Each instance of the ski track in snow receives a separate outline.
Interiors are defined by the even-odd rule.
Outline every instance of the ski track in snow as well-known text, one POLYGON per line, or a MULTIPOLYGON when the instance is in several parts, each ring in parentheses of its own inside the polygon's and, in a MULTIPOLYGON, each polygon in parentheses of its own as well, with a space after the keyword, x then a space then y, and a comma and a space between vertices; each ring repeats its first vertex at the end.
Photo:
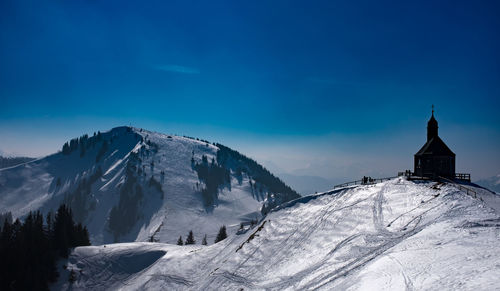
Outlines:
MULTIPOLYGON (((157 243, 136 243, 77 248, 68 259, 85 273, 71 287, 76 290, 92 289, 99 290, 119 289, 126 290, 150 289, 191 290, 407 290, 492 290, 500 288, 498 277, 500 270, 500 215, 488 201, 496 201, 491 197, 482 200, 473 198, 447 184, 441 185, 439 189, 433 189, 434 183, 415 183, 399 178, 374 185, 362 186, 316 195, 304 203, 299 202, 272 212, 262 219, 258 225, 241 235, 231 235, 220 243, 207 246, 180 246, 157 243), (134 273, 111 272, 112 266, 121 266, 128 256, 163 251, 164 255, 157 259, 146 262, 147 266, 134 273), (98 275, 105 274, 105 281, 98 275)), ((57 287, 63 289, 70 286, 61 281, 57 287)), ((480 199, 489 193, 479 191, 480 199)))

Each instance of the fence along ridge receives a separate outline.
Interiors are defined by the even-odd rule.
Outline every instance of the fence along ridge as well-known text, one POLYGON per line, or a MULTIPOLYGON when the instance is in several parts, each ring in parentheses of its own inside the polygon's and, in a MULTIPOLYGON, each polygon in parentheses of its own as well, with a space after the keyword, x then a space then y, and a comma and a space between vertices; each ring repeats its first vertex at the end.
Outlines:
POLYGON ((399 177, 397 176, 392 176, 394 177, 377 178, 365 177, 369 179, 365 182, 364 183, 364 179, 356 180, 357 181, 348 182, 336 185, 335 185, 333 189, 341 188, 350 186, 359 185, 367 185, 376 184, 376 183, 385 181, 393 179, 399 177))

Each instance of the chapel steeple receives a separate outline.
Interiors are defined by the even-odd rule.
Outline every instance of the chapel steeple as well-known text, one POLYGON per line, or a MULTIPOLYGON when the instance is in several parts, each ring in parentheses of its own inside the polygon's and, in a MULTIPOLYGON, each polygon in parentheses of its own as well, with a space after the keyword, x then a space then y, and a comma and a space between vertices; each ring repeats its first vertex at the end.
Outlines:
POLYGON ((438 124, 433 114, 434 114, 434 105, 432 105, 432 114, 430 120, 428 121, 427 128, 427 141, 429 141, 433 138, 437 137, 438 135, 438 124))
POLYGON ((455 155, 441 139, 438 135, 438 124, 434 116, 434 106, 432 106, 432 114, 427 126, 427 141, 424 145, 414 156, 414 172, 416 176, 436 178, 437 177, 444 177, 454 179, 455 177, 455 155))

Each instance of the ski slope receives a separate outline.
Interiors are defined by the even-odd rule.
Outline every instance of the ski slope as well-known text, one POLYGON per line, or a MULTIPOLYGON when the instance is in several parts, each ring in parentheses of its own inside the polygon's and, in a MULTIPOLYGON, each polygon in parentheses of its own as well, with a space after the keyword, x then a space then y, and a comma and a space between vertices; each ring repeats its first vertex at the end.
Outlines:
POLYGON ((139 243, 115 244, 76 248, 66 263, 68 268, 53 289, 97 290, 332 290, 498 290, 500 286, 500 205, 498 196, 479 187, 477 200, 451 185, 432 182, 411 182, 399 177, 382 183, 346 188, 297 199, 282 206, 262 218, 258 225, 239 234, 231 232, 227 239, 217 244, 185 246, 157 243, 139 243), (70 286, 68 282, 68 270, 75 270, 78 279, 70 286))

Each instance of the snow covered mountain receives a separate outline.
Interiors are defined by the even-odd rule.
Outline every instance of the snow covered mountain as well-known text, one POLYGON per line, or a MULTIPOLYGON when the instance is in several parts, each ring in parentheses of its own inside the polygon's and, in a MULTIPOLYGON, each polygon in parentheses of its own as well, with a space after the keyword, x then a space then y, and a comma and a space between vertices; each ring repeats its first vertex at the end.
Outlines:
POLYGON ((76 220, 85 224, 89 229, 92 245, 113 242, 154 241, 174 243, 180 235, 185 236, 192 229, 198 242, 206 234, 209 241, 213 240, 220 226, 225 225, 232 230, 239 228, 240 224, 259 219, 263 212, 279 204, 300 197, 297 193, 254 161, 220 144, 213 144, 193 138, 167 135, 129 127, 118 127, 104 133, 95 133, 91 136, 84 135, 65 144, 61 152, 14 167, 0 170, 0 213, 11 212, 14 218, 24 216, 30 211, 39 209, 44 213, 56 209, 62 201, 71 206, 76 220))
POLYGON ((475 198, 449 184, 430 182, 412 182, 399 178, 374 185, 357 186, 300 198, 278 207, 263 217, 259 224, 236 234, 232 232, 225 241, 207 246, 180 246, 158 243, 130 243, 76 248, 66 263, 68 268, 53 289, 69 288, 68 273, 72 269, 77 275, 71 289, 76 290, 117 290, 301 290, 498 290, 500 286, 498 275, 500 271, 500 198, 488 191, 475 187, 479 195, 475 198))

